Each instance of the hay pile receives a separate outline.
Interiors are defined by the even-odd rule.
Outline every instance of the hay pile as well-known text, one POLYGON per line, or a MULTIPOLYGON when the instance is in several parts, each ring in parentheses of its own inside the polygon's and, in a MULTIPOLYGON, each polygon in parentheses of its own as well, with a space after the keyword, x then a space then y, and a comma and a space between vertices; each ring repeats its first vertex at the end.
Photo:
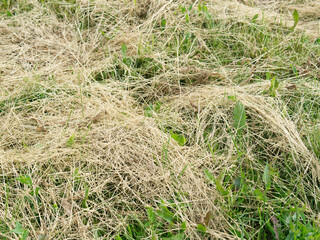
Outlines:
MULTIPOLYGON (((38 235, 46 235, 48 239, 97 239, 99 235, 105 239, 114 239, 118 233, 125 232, 133 215, 144 219, 146 207, 158 208, 162 201, 175 205, 174 214, 187 224, 186 234, 192 239, 200 239, 202 235, 196 232, 197 224, 202 223, 207 212, 211 211, 215 217, 209 222, 208 235, 216 239, 238 239, 231 232, 236 225, 218 202, 223 200, 215 186, 206 179, 203 170, 208 168, 215 177, 239 167, 240 160, 243 168, 263 170, 256 160, 268 162, 276 167, 283 165, 283 156, 292 156, 294 160, 292 167, 297 174, 311 172, 310 179, 303 179, 308 191, 319 194, 319 187, 310 185, 318 181, 319 171, 317 158, 306 146, 294 121, 284 113, 285 104, 263 94, 269 83, 258 83, 236 86, 233 81, 233 69, 219 66, 212 70, 209 62, 199 62, 196 69, 189 57, 193 52, 187 52, 179 58, 161 48, 155 48, 142 55, 148 60, 152 59, 159 68, 137 74, 119 62, 123 54, 122 44, 127 45, 126 56, 135 59, 143 48, 164 37, 167 43, 176 41, 176 36, 184 31, 182 19, 175 13, 180 6, 193 1, 138 1, 136 5, 128 1, 82 1, 76 4, 69 0, 63 3, 52 1, 44 2, 33 0, 23 5, 15 4, 12 8, 13 16, 1 16, 0 31, 0 154, 1 167, 0 218, 12 230, 17 220, 28 229, 31 239, 38 239, 38 235), (246 151, 238 158, 232 135, 232 112, 236 102, 227 96, 234 96, 243 103, 249 117, 245 135, 246 151), (183 134, 188 142, 182 147, 170 137, 170 130, 183 134), (161 102, 160 108, 149 116, 144 113, 149 102, 161 102), (165 18, 169 30, 155 30, 155 24, 165 18), (17 178, 29 174, 33 184, 22 184, 17 178), (208 142, 219 147, 214 153, 208 149, 208 142), (36 189, 40 191, 35 198, 30 192, 36 189)), ((200 33, 197 44, 203 49, 207 48, 200 33)), ((4 231, 0 236, 14 240, 13 234, 4 231)), ((218 3, 212 1, 207 5, 213 7, 218 3)), ((279 176, 278 182, 286 181, 279 176)))

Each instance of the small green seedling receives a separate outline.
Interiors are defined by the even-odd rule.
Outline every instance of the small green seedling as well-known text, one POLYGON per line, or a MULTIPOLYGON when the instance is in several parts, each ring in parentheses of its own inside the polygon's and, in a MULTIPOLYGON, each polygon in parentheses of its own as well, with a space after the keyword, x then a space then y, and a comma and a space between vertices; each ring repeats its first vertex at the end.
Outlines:
POLYGON ((260 191, 262 190, 256 189, 255 188, 254 192, 253 192, 257 200, 262 201, 264 201, 264 194, 260 191))
POLYGON ((161 27, 161 28, 165 28, 166 26, 166 19, 165 18, 161 18, 161 25, 160 23, 161 27))
POLYGON ((256 21, 256 18, 257 20, 259 16, 257 13, 256 16, 255 14, 251 21, 253 23, 257 22, 256 21))
POLYGON ((204 171, 206 178, 210 181, 214 181, 214 177, 212 173, 207 169, 204 169, 204 171))
POLYGON ((32 192, 30 194, 33 196, 38 196, 39 194, 39 192, 41 188, 40 187, 36 187, 34 191, 30 191, 32 192))
POLYGON ((293 27, 289 28, 293 31, 295 29, 299 21, 299 14, 297 10, 294 10, 293 15, 294 24, 293 27))
POLYGON ((74 141, 75 135, 74 133, 72 136, 70 136, 66 144, 68 148, 69 147, 72 147, 74 145, 75 139, 74 141))
POLYGON ((126 55, 127 53, 127 48, 126 44, 122 43, 121 48, 122 55, 124 59, 128 56, 126 55))
POLYGON ((127 48, 126 44, 122 43, 121 47, 121 51, 123 59, 123 63, 128 66, 129 66, 133 63, 132 62, 131 58, 127 57, 127 48))
POLYGON ((149 104, 145 110, 145 116, 149 117, 153 117, 155 113, 159 112, 160 109, 162 104, 160 103, 162 102, 157 102, 153 104, 149 104))
POLYGON ((221 175, 220 177, 215 180, 216 188, 218 191, 222 196, 226 196, 229 195, 229 191, 224 188, 221 183, 222 177, 221 175))
POLYGON ((32 184, 32 180, 30 176, 31 175, 22 175, 17 178, 15 179, 18 180, 20 183, 25 184, 29 186, 32 186, 33 182, 32 184))
POLYGON ((178 134, 172 133, 171 135, 171 139, 172 138, 181 146, 185 145, 186 141, 186 139, 182 134, 178 134))
POLYGON ((6 13, 8 17, 9 16, 10 17, 14 15, 9 11, 7 9, 6 13))
POLYGON ((231 100, 234 102, 238 101, 237 100, 236 96, 232 95, 230 95, 227 97, 230 101, 231 100))
POLYGON ((233 116, 234 123, 234 127, 237 131, 237 135, 241 135, 241 133, 246 124, 246 119, 247 117, 245 112, 245 108, 241 101, 237 101, 237 102, 234 109, 233 116))
POLYGON ((174 213, 171 212, 164 204, 164 202, 161 203, 163 203, 160 208, 160 209, 156 211, 157 215, 157 216, 166 221, 170 224, 172 224, 177 221, 177 218, 174 213))
POLYGON ((20 239, 22 240, 26 240, 28 235, 28 230, 24 229, 21 224, 22 223, 16 222, 15 227, 15 228, 10 231, 13 233, 15 233, 21 236, 20 239))
POLYGON ((297 78, 299 76, 298 72, 294 65, 290 64, 291 68, 292 68, 293 72, 297 78))
POLYGON ((204 173, 206 177, 209 181, 210 182, 215 183, 217 191, 223 196, 225 196, 229 195, 229 191, 224 188, 221 183, 222 181, 223 183, 223 174, 221 173, 219 177, 216 180, 214 177, 212 173, 207 169, 206 170, 205 168, 204 173))
POLYGON ((88 208, 87 203, 88 198, 89 194, 89 187, 86 187, 85 196, 82 202, 81 207, 84 208, 88 208))
POLYGON ((275 77, 271 79, 271 83, 270 88, 266 91, 264 91, 264 94, 267 93, 272 97, 275 97, 277 92, 278 86, 279 88, 279 83, 276 79, 275 77))
POLYGON ((205 226, 201 224, 198 224, 197 227, 197 231, 203 234, 205 234, 207 230, 205 226))
POLYGON ((264 169, 263 177, 263 181, 265 184, 266 191, 267 189, 268 191, 271 187, 271 177, 273 173, 270 169, 271 168, 267 165, 269 164, 267 164, 264 169))

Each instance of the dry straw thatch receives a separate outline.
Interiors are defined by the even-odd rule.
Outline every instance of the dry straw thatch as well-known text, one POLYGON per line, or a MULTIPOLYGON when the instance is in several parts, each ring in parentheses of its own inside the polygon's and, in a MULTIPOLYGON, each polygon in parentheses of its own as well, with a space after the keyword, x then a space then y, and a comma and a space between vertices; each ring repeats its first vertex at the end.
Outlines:
MULTIPOLYGON (((74 6, 71 1, 39 1, 33 0, 23 5, 13 5, 14 17, 0 16, 0 141, 1 181, 6 187, 0 189, 0 218, 13 228, 16 219, 28 227, 31 238, 36 239, 39 234, 45 234, 48 239, 95 239, 97 230, 104 231, 103 239, 113 239, 117 233, 124 231, 132 215, 145 218, 145 207, 157 208, 162 200, 176 204, 175 213, 181 220, 187 222, 186 232, 191 239, 202 239, 196 228, 210 210, 215 217, 210 221, 208 233, 212 239, 238 239, 229 231, 237 226, 218 202, 223 199, 214 185, 208 183, 203 172, 204 168, 209 169, 215 177, 238 166, 237 152, 230 131, 232 127, 232 113, 235 103, 227 96, 234 96, 244 104, 248 118, 245 143, 247 150, 241 158, 243 168, 262 170, 256 159, 267 162, 272 159, 271 165, 281 167, 281 156, 292 156, 294 172, 310 174, 303 181, 309 194, 319 194, 317 183, 319 175, 318 159, 302 139, 304 134, 294 121, 284 111, 285 103, 264 94, 264 90, 270 87, 269 83, 250 83, 250 70, 244 83, 237 86, 233 80, 238 67, 217 65, 213 70, 210 64, 215 61, 216 53, 207 61, 198 61, 196 53, 187 52, 179 57, 160 48, 145 53, 146 61, 154 61, 159 75, 130 75, 133 70, 116 62, 122 57, 121 44, 125 44, 127 48, 126 55, 135 59, 142 48, 160 40, 164 44, 176 41, 176 36, 186 29, 184 21, 176 11, 183 4, 198 4, 200 1, 163 1, 149 0, 133 2, 127 1, 81 1, 74 6), (38 198, 30 198, 30 189, 15 179, 25 173, 32 177, 32 188, 40 187, 38 198), (145 116, 145 103, 161 101, 161 110, 151 117, 145 116), (168 129, 179 131, 188 139, 187 145, 181 146, 171 138, 168 129), (170 30, 156 30, 154 24, 158 23, 165 19, 170 30), (222 148, 214 154, 207 149, 208 140, 222 148), (116 81, 117 76, 113 74, 120 66, 125 73, 122 81, 116 81), (82 207, 85 190, 89 188, 88 208, 82 207), (104 76, 103 83, 94 80, 100 75, 104 76), (207 136, 203 133, 209 128, 213 129, 207 136), (194 61, 188 58, 194 54, 194 61)), ((221 21, 225 21, 226 12, 233 13, 232 2, 208 1, 208 6, 221 21)), ((189 30, 195 34, 199 48, 210 51, 204 40, 207 31, 197 32, 197 28, 189 30)), ((269 67, 273 67, 270 62, 256 68, 263 73, 269 67)), ((253 4, 238 3, 243 7, 261 11, 253 4)), ((3 238, 14 239, 13 235, 0 233, 3 238)))

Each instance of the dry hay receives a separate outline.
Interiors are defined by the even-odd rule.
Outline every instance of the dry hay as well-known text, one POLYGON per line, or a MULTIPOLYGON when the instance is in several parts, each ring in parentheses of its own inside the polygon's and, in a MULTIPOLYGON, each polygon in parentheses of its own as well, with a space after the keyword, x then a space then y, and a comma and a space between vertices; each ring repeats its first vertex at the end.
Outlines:
POLYGON ((306 1, 302 1, 262 0, 234 0, 230 1, 213 1, 212 8, 218 12, 222 16, 224 15, 227 19, 231 17, 240 20, 244 21, 248 21, 248 18, 251 19, 257 14, 259 15, 259 19, 262 19, 274 22, 276 21, 289 27, 292 27, 294 23, 293 20, 292 14, 295 9, 297 9, 300 16, 300 20, 297 29, 304 31, 315 39, 319 38, 320 34, 319 16, 320 12, 320 6, 317 0, 306 1))
MULTIPOLYGON (((250 118, 251 126, 248 122, 248 133, 256 145, 269 146, 269 152, 271 155, 274 149, 280 150, 284 152, 291 152, 294 156, 298 157, 297 164, 305 169, 309 168, 310 164, 314 164, 315 170, 314 176, 317 177, 320 169, 316 157, 307 148, 301 139, 301 135, 298 131, 295 123, 286 116, 285 108, 275 108, 275 106, 281 106, 274 101, 274 99, 262 96, 263 91, 268 88, 268 84, 257 83, 241 87, 225 87, 208 85, 201 88, 194 89, 184 96, 176 97, 171 101, 169 109, 176 113, 172 118, 174 122, 182 124, 186 122, 186 115, 191 112, 196 113, 198 117, 197 121, 193 121, 193 123, 186 123, 189 128, 186 134, 191 133, 196 136, 189 136, 190 139, 196 139, 197 144, 204 145, 206 140, 203 137, 203 133, 207 127, 213 125, 218 132, 219 127, 225 131, 231 127, 232 123, 229 112, 233 109, 234 100, 230 100, 230 96, 234 96, 243 103, 250 118), (219 117, 223 120, 225 126, 219 126, 219 117), (266 130, 270 138, 263 136, 266 130)), ((232 145, 232 137, 229 132, 224 132, 225 136, 220 136, 221 139, 228 138, 227 142, 232 145)), ((211 141, 215 142, 215 130, 208 137, 211 141)), ((236 149, 232 148, 234 152, 228 153, 231 155, 236 154, 236 149)), ((170 116, 170 113, 165 113, 170 116)))
MULTIPOLYGON (((217 221, 213 222, 213 234, 223 234, 225 221, 214 204, 216 197, 215 190, 203 183, 204 179, 199 167, 204 158, 210 160, 210 156, 203 156, 197 147, 181 147, 168 139, 168 136, 161 131, 153 120, 147 119, 133 107, 134 103, 128 95, 110 87, 102 87, 90 89, 95 95, 83 99, 84 104, 82 110, 80 100, 64 98, 64 109, 76 108, 73 112, 63 111, 62 103, 56 100, 49 103, 45 99, 34 104, 38 112, 30 114, 23 112, 17 114, 9 113, 2 117, 1 132, 1 164, 5 182, 10 182, 25 171, 30 173, 34 185, 41 188, 40 197, 35 202, 23 203, 19 208, 25 219, 32 219, 35 214, 40 214, 39 223, 31 233, 35 237, 40 229, 50 238, 71 238, 92 239, 94 230, 101 228, 110 233, 105 237, 112 237, 114 233, 123 229, 126 221, 133 214, 139 214, 148 206, 156 207, 156 203, 163 199, 177 201, 177 195, 181 202, 176 202, 178 206, 187 206, 184 210, 177 209, 177 214, 193 227, 208 210, 215 212, 217 221), (85 181, 90 190, 88 204, 90 210, 82 209, 81 205, 85 190, 81 181, 85 181), (75 143, 71 148, 67 146, 67 140, 75 133, 75 143), (38 205, 37 212, 33 213, 30 209, 33 204, 38 205), (191 166, 180 176, 183 169, 187 165, 191 166), (164 147, 168 152, 168 159, 164 155, 164 147), (55 211, 53 204, 59 206, 55 211), (65 104, 68 101, 72 107, 65 104)), ((1 211, 1 217, 14 218, 14 199, 22 199, 28 189, 20 188, 18 182, 16 187, 8 189, 10 205, 6 211, 1 211)), ((2 209, 7 209, 3 204, 2 209)))
POLYGON ((231 136, 227 130, 231 123, 230 115, 235 104, 227 96, 234 95, 243 102, 252 120, 246 133, 254 143, 248 141, 248 152, 244 155, 249 160, 248 167, 256 167, 254 161, 256 157, 262 158, 253 147, 269 146, 265 154, 274 156, 275 161, 281 161, 278 152, 293 155, 299 168, 313 171, 314 177, 320 173, 315 158, 303 143, 294 123, 281 113, 282 109, 275 109, 273 100, 260 94, 269 86, 254 85, 233 87, 227 72, 211 70, 200 71, 194 67, 180 69, 179 79, 196 80, 192 86, 184 87, 177 83, 173 66, 167 74, 136 83, 133 90, 129 83, 109 81, 104 85, 92 81, 93 74, 113 65, 113 57, 119 55, 122 43, 126 43, 128 56, 134 56, 152 31, 152 23, 165 15, 167 19, 174 18, 168 13, 183 1, 144 1, 134 8, 121 1, 97 1, 95 5, 83 1, 79 6, 75 18, 58 19, 57 9, 49 11, 37 1, 30 1, 33 9, 2 20, 0 27, 0 89, 1 110, 0 115, 0 154, 2 183, 10 183, 12 187, 0 191, 1 198, 7 200, 1 202, 0 217, 6 221, 19 217, 25 226, 29 226, 31 236, 35 238, 40 234, 46 234, 49 239, 93 239, 95 231, 103 229, 106 238, 112 238, 120 231, 125 229, 132 215, 143 216, 146 206, 158 207, 161 200, 172 201, 176 204, 175 214, 188 223, 187 234, 196 239, 196 225, 201 222, 208 211, 212 211, 215 216, 210 223, 209 235, 217 239, 237 239, 228 232, 232 225, 216 202, 220 197, 213 185, 208 184, 203 173, 203 167, 210 169, 215 176, 219 175, 222 169, 230 169, 235 166, 235 150, 231 136), (148 100, 168 96, 161 107, 163 111, 154 118, 144 117, 144 110, 135 97, 139 88, 144 90, 140 100, 148 100), (208 126, 216 128, 207 138, 225 146, 224 152, 213 157, 206 149, 203 133, 208 126), (15 177, 28 173, 33 181, 33 188, 41 187, 39 197, 23 201, 30 190, 19 183, 15 177), (167 127, 178 128, 190 141, 187 146, 180 146, 163 130, 167 127), (81 22, 92 27, 80 32, 73 22, 81 22), (89 189, 88 208, 82 208, 82 202, 87 188, 89 189), (111 37, 118 31, 117 38, 106 39, 104 35, 111 37), (217 80, 208 82, 208 77, 217 80), (74 142, 68 143, 73 135, 74 142), (20 215, 15 216, 18 208, 20 215), (164 76, 168 81, 163 83, 164 76))

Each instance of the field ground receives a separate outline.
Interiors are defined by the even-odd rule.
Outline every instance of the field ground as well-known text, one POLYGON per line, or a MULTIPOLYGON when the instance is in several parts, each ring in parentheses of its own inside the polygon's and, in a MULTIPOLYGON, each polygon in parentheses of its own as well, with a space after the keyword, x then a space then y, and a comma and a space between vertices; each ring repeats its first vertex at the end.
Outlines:
POLYGON ((320 24, 320 1, 290 1, 244 0, 240 1, 158 0, 97 0, 87 1, 65 0, 0 0, 0 202, 0 239, 172 239, 320 239, 320 24))

